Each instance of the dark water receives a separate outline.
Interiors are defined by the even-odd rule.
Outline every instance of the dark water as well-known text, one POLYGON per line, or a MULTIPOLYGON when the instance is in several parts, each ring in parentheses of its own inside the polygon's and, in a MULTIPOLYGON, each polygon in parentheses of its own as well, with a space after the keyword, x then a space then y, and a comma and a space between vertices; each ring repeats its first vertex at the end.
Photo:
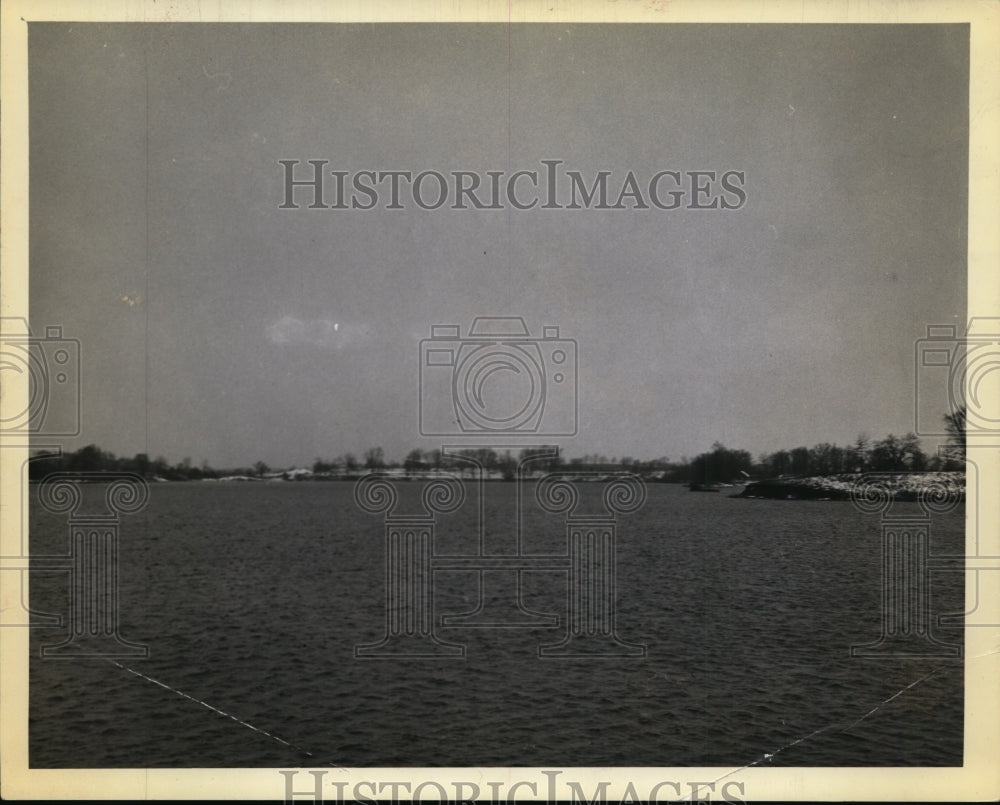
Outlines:
MULTIPOLYGON (((42 660, 37 648, 61 640, 63 629, 33 629, 30 716, 30 763, 32 767, 381 766, 734 766, 761 760, 776 766, 961 766, 963 730, 962 660, 851 658, 850 645, 874 641, 880 633, 880 536, 878 519, 841 502, 745 500, 652 484, 645 508, 619 519, 617 628, 621 638, 648 646, 646 659, 538 659, 537 645, 558 642, 566 628, 441 629, 441 638, 467 645, 465 659, 355 660, 354 646, 379 640, 384 630, 384 541, 381 519, 356 509, 350 484, 158 484, 146 509, 121 521, 121 634, 150 648, 146 660, 42 660)), ((565 573, 551 570, 524 573, 523 602, 534 611, 565 613, 565 573)), ((460 612, 474 607, 478 593, 474 571, 437 573, 436 614, 460 612)), ((514 485, 491 484, 485 506, 489 546, 512 542, 514 485)), ((565 552, 564 527, 554 517, 528 513, 524 543, 526 552, 565 552)), ((32 508, 32 553, 66 552, 66 521, 32 508)), ((66 574, 40 573, 32 577, 32 607, 64 613, 67 600, 66 574)), ((436 550, 451 553, 475 550, 474 522, 461 512, 442 521, 436 550)), ((964 516, 960 511, 934 518, 931 553, 962 553, 964 516)), ((962 573, 932 575, 933 612, 961 611, 962 573)), ((934 629, 943 641, 961 643, 961 629, 934 629)))

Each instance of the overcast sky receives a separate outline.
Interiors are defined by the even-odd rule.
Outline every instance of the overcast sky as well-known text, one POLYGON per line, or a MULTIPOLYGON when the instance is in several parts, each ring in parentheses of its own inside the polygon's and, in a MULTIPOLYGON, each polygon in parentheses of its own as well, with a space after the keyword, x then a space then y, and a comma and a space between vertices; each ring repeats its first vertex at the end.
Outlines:
POLYGON ((533 335, 552 324, 578 345, 579 435, 557 441, 567 454, 675 458, 707 450, 715 440, 754 452, 913 430, 914 343, 930 324, 965 322, 968 59, 967 26, 238 25, 32 23, 29 27, 31 164, 31 315, 33 329, 56 323, 82 344, 83 433, 69 448, 93 442, 122 456, 140 452, 220 466, 300 464, 381 444, 389 458, 454 440, 419 437, 419 342, 436 322, 469 326, 476 315, 523 315, 533 335), (746 203, 736 210, 422 210, 283 210, 283 159, 326 159, 331 170, 488 171, 536 170, 545 158, 590 177, 608 169, 615 190, 630 169, 642 180, 662 170, 743 171, 746 203))

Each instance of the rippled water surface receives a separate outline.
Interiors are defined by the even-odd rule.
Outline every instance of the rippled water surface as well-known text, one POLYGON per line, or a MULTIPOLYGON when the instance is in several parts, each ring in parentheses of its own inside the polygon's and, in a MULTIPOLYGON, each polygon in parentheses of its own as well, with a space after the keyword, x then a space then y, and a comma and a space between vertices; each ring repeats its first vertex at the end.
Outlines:
MULTIPOLYGON (((354 646, 379 641, 385 629, 385 546, 381 519, 357 509, 348 483, 155 484, 146 510, 121 519, 121 635, 150 647, 146 660, 42 660, 38 648, 63 639, 60 628, 32 630, 29 761, 33 767, 358 766, 733 766, 761 760, 778 766, 962 765, 963 668, 961 660, 851 658, 850 645, 875 641, 880 631, 880 534, 878 517, 857 512, 849 503, 751 500, 693 493, 673 485, 651 485, 645 507, 619 519, 617 629, 623 639, 648 646, 645 659, 538 659, 537 646, 558 642, 566 627, 502 629, 440 628, 441 639, 467 645, 465 658, 355 660, 354 646)), ((483 505, 489 550, 504 553, 514 544, 514 484, 488 484, 483 505)), ((530 610, 565 615, 566 572, 546 569, 522 574, 522 601, 530 610)), ((435 614, 459 613, 474 608, 480 591, 475 571, 437 572, 435 614)), ((436 551, 467 554, 477 547, 474 492, 464 508, 440 522, 436 551)), ((557 518, 528 510, 524 518, 524 551, 531 553, 565 553, 565 527, 557 518)), ((31 550, 35 555, 66 552, 67 521, 32 508, 31 550)), ((60 573, 36 573, 32 579, 32 607, 65 613, 68 578, 60 573)), ((962 553, 964 518, 960 510, 934 518, 931 553, 962 553)), ((963 602, 962 573, 932 575, 933 613, 960 611, 963 602)), ((940 640, 960 644, 962 630, 934 628, 940 640)), ((501 574, 488 596, 506 596, 501 574)), ((406 488, 401 505, 414 506, 415 489, 406 488)))

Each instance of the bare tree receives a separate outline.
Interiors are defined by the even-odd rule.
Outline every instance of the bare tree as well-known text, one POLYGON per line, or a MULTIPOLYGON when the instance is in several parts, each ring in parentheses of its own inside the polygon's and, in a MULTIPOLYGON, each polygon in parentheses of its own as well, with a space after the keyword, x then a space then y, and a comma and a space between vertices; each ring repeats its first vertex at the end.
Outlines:
POLYGON ((964 459, 966 452, 966 434, 967 412, 966 406, 962 405, 952 413, 943 416, 946 431, 948 435, 948 445, 954 449, 949 451, 953 457, 964 459))
POLYGON ((365 467, 370 470, 378 469, 384 466, 384 450, 380 447, 368 448, 364 455, 365 467))
POLYGON ((408 453, 404 461, 404 468, 407 474, 423 469, 425 465, 424 460, 424 454, 421 449, 415 448, 408 453))
POLYGON ((870 460, 870 454, 871 444, 869 435, 865 432, 861 432, 857 436, 853 445, 849 448, 850 452, 850 460, 853 465, 852 470, 863 471, 868 468, 870 460))

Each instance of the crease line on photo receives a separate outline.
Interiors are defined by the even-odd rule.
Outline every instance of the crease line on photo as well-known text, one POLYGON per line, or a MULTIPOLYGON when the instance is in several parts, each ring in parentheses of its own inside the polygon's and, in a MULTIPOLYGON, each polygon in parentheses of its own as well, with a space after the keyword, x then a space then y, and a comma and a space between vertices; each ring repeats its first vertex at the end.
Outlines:
MULTIPOLYGON (((309 758, 314 758, 314 754, 300 746, 285 740, 280 737, 258 727, 212 705, 120 663, 116 661, 108 660, 115 666, 136 676, 184 698, 196 703, 218 714, 228 718, 243 726, 255 731, 279 743, 301 752, 309 758)), ((337 768, 344 768, 329 762, 327 765, 337 768)))

